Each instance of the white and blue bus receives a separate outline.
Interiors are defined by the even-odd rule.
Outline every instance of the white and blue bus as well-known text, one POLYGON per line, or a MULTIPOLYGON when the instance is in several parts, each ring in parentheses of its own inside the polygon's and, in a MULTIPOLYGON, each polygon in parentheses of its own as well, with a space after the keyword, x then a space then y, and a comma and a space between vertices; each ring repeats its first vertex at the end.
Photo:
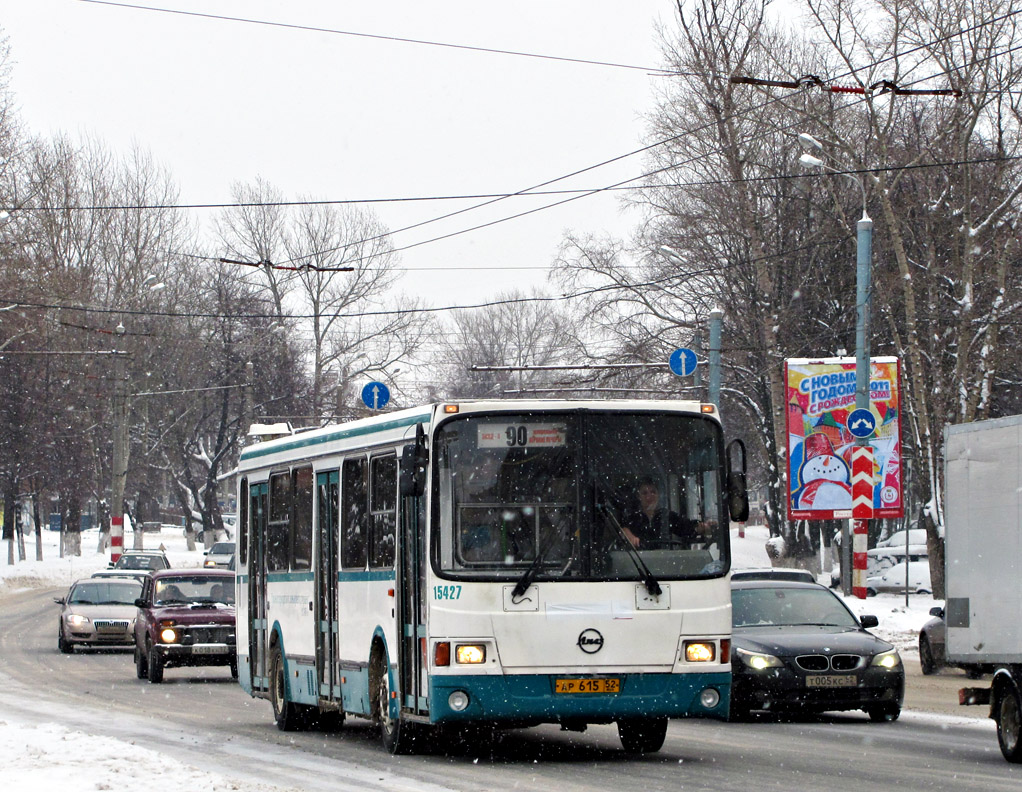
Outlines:
POLYGON ((289 435, 244 448, 239 466, 237 651, 241 685, 253 696, 270 699, 280 729, 301 729, 320 717, 358 716, 378 722, 384 743, 393 753, 414 749, 416 737, 441 724, 470 729, 557 723, 570 730, 615 721, 625 750, 648 753, 662 747, 670 717, 726 718, 730 691, 729 520, 747 517, 744 447, 736 440, 726 449, 715 405, 694 402, 515 400, 435 404, 289 435))

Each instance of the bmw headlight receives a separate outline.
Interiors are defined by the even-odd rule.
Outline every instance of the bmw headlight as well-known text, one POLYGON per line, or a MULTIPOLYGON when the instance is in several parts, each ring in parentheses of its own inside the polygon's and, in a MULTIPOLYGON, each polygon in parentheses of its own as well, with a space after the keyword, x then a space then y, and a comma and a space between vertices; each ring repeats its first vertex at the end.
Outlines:
POLYGON ((756 671, 764 670, 768 668, 780 667, 784 664, 776 657, 765 653, 754 652, 736 647, 735 651, 738 657, 745 666, 756 671))
POLYGON ((894 669, 901 666, 901 660, 900 656, 896 650, 892 650, 874 656, 871 662, 871 666, 876 667, 880 667, 886 669, 894 669))

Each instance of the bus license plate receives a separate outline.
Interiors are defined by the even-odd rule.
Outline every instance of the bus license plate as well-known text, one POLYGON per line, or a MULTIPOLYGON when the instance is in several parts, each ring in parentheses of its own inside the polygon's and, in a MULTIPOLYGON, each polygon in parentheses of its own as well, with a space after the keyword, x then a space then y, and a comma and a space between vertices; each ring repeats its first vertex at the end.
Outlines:
POLYGON ((620 693, 620 678, 581 678, 579 679, 555 679, 555 693, 574 694, 605 693, 620 693))
POLYGON ((858 683, 856 675, 810 675, 805 678, 806 686, 811 687, 823 687, 827 688, 844 687, 856 687, 858 683))

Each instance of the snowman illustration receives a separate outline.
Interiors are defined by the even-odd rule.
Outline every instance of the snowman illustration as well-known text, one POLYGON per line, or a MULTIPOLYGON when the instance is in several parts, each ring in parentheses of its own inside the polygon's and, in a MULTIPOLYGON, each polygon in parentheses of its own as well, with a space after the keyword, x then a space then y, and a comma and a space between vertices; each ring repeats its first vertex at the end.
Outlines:
POLYGON ((798 510, 826 510, 851 508, 850 467, 835 451, 828 436, 821 433, 812 433, 806 437, 803 445, 804 457, 798 472, 798 489, 794 496, 794 508, 798 510))

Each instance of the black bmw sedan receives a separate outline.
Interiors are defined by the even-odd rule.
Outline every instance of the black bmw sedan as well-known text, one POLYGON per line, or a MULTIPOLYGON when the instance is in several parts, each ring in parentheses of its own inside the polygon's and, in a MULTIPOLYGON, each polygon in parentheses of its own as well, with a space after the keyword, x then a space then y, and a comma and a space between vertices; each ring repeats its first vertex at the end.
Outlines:
POLYGON ((812 712, 863 709, 873 721, 895 720, 899 716, 904 694, 904 672, 900 656, 893 645, 872 635, 864 628, 877 626, 876 616, 857 618, 837 595, 821 585, 773 580, 741 580, 732 582, 732 665, 731 720, 743 719, 753 710, 812 712))

